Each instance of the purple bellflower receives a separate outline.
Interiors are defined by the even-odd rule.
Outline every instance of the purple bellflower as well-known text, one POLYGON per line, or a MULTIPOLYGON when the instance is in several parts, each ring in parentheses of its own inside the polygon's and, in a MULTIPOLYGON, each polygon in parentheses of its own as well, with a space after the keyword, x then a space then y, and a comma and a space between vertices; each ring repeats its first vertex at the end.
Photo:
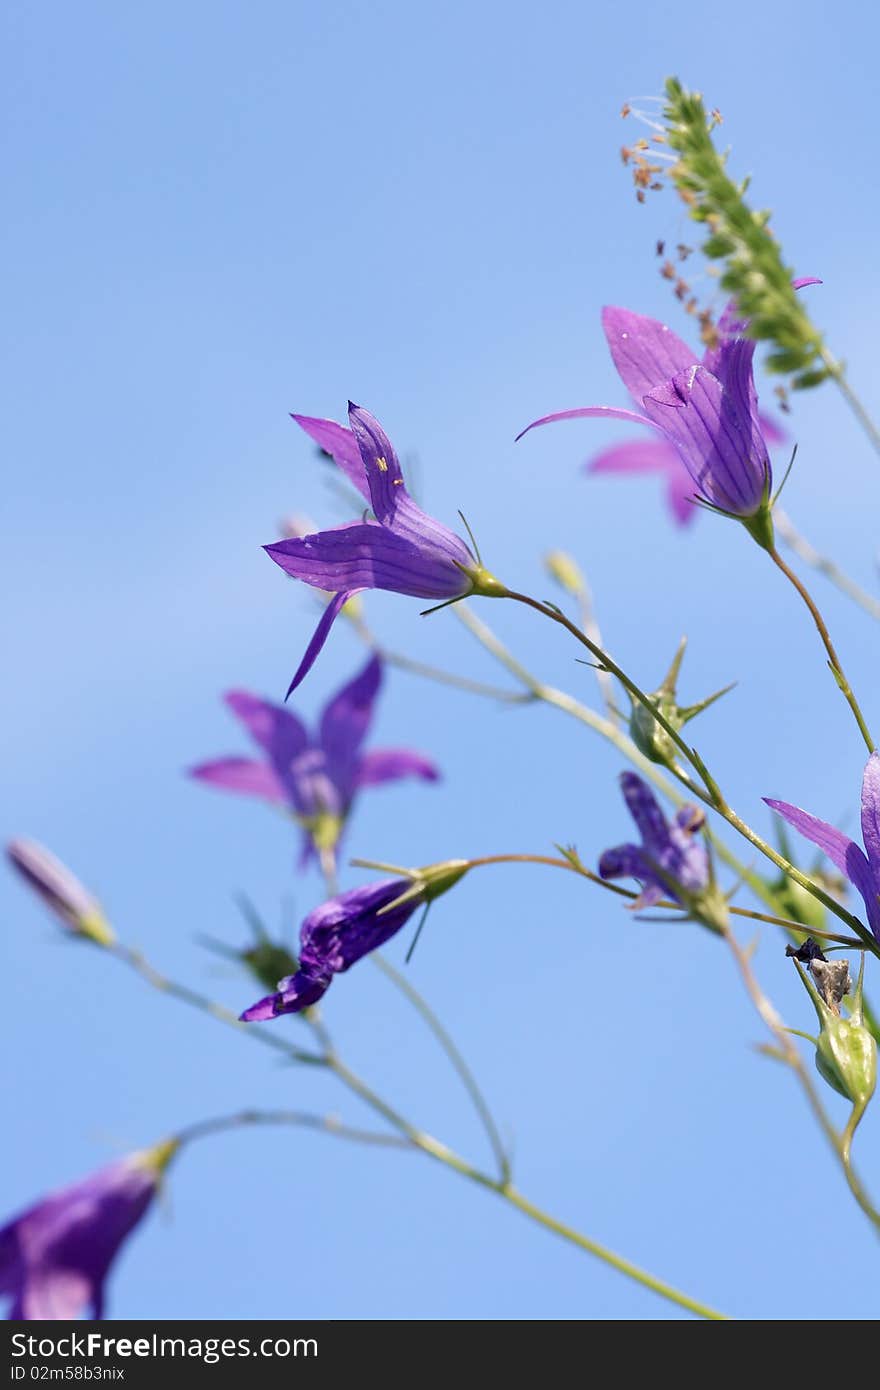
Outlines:
POLYGON ((92 1318, 102 1319, 105 1299, 104 1282, 121 1245, 149 1208, 164 1170, 179 1145, 170 1141, 131 1155, 66 1188, 50 1194, 0 1228, 0 1296, 12 1297, 8 1318, 20 1320, 70 1320, 78 1318, 88 1307, 92 1318))
POLYGON ((376 749, 364 752, 361 748, 370 726, 382 679, 382 662, 373 655, 360 673, 333 696, 322 711, 317 732, 312 735, 291 711, 243 691, 229 691, 224 699, 235 716, 240 720, 263 753, 262 759, 231 757, 204 763, 189 770, 192 777, 226 790, 257 796, 291 811, 303 828, 304 839, 301 863, 305 865, 315 851, 336 848, 359 790, 411 777, 435 782, 441 774, 425 755, 406 749, 376 749))
POLYGON ((407 492, 398 457, 380 425, 365 409, 349 404, 350 430, 330 420, 294 415, 294 419, 318 445, 330 455, 372 511, 372 516, 311 535, 290 537, 264 547, 287 574, 332 595, 288 690, 288 695, 299 685, 316 659, 338 614, 353 595, 365 589, 382 589, 441 603, 476 593, 500 597, 505 591, 456 534, 420 509, 407 492))
POLYGON ((240 1014, 244 1022, 269 1020, 282 1014, 299 1012, 317 1002, 327 990, 334 975, 348 969, 365 955, 381 946, 401 929, 424 900, 422 894, 412 894, 410 881, 389 878, 350 890, 329 900, 308 914, 300 930, 300 961, 297 973, 279 981, 276 992, 260 1000, 240 1014))
POLYGON ((838 829, 794 805, 765 797, 766 804, 779 814, 793 827, 824 852, 835 866, 853 885, 863 898, 870 928, 876 938, 880 941, 880 754, 875 752, 870 755, 864 770, 861 792, 861 825, 864 849, 838 829))
MULTIPOLYGON (((532 422, 518 438, 538 426, 562 420, 590 417, 615 417, 648 426, 655 437, 647 443, 623 443, 600 454, 590 465, 591 471, 627 473, 649 471, 662 473, 667 481, 669 505, 679 523, 687 522, 695 500, 744 521, 762 545, 768 538, 766 516, 773 480, 767 444, 780 436, 776 427, 759 414, 753 372, 754 341, 744 336, 746 326, 731 301, 718 323, 718 342, 700 358, 663 323, 618 307, 606 307, 601 316, 615 368, 639 408, 638 412, 606 406, 585 407, 551 414, 532 422)), ((795 281, 796 289, 814 280, 795 281)))
POLYGON ((110 945, 115 938, 98 902, 65 865, 40 844, 20 837, 8 843, 6 851, 9 862, 66 928, 75 935, 86 937, 101 945, 110 945))
POLYGON ((620 779, 624 799, 641 836, 641 845, 627 843, 605 851, 599 861, 599 877, 608 880, 626 877, 637 879, 643 889, 633 906, 640 908, 667 898, 688 906, 687 897, 705 892, 709 885, 709 863, 705 847, 696 837, 704 821, 703 813, 694 805, 685 805, 678 810, 672 823, 668 823, 651 788, 636 773, 624 772, 620 779))

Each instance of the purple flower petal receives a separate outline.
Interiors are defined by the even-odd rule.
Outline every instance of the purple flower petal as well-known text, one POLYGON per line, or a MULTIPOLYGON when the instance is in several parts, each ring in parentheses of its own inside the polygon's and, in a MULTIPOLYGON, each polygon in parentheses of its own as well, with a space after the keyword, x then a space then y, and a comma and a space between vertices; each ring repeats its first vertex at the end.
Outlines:
POLYGON ((344 972, 365 955, 381 946, 401 928, 421 903, 421 898, 412 897, 399 906, 391 908, 391 904, 408 891, 411 885, 407 880, 393 879, 378 881, 344 892, 310 912, 303 922, 300 933, 301 948, 300 957, 303 968, 317 975, 344 972))
POLYGON ((875 893, 880 890, 880 754, 874 752, 869 757, 864 770, 861 794, 861 823, 863 840, 875 881, 875 893))
POLYGON ((330 592, 369 588, 387 590, 425 599, 440 599, 461 596, 472 587, 460 566, 431 548, 421 547, 376 523, 355 522, 306 537, 283 540, 264 547, 271 557, 286 573, 311 585, 330 592))
POLYGON ((354 436, 358 443, 370 489, 373 510, 379 522, 399 537, 410 542, 423 551, 428 548, 437 552, 457 568, 471 569, 476 565, 475 558, 462 540, 440 522, 423 511, 408 494, 396 452, 378 421, 363 408, 349 402, 349 416, 354 436))
POLYGON ((770 481, 770 466, 765 447, 756 455, 750 419, 740 417, 730 396, 715 377, 697 364, 648 396, 644 402, 646 412, 677 448, 700 493, 711 503, 738 516, 751 516, 760 508, 770 481))
POLYGON ((244 1022, 268 1021, 282 1014, 300 1012, 318 1002, 326 992, 331 981, 330 975, 313 974, 307 970, 301 970, 296 975, 287 977, 279 983, 278 991, 259 1000, 240 1015, 240 1020, 244 1022))
POLYGON ((586 418, 611 418, 620 419, 646 426, 656 432, 664 433, 660 424, 644 415, 626 409, 604 406, 593 406, 556 412, 533 421, 515 437, 517 442, 533 429, 551 423, 568 420, 586 418))
POLYGON ((269 764, 241 757, 230 757, 197 765, 187 771, 191 777, 228 791, 260 797, 276 804, 287 805, 288 796, 284 786, 269 764))
POLYGON ((231 690, 224 697, 227 706, 245 727, 252 738, 268 754, 277 772, 285 769, 309 746, 308 732, 302 723, 292 712, 243 690, 231 690))
POLYGON ((632 844, 624 844, 603 852, 598 865, 600 878, 611 880, 624 877, 636 879, 643 887, 639 896, 634 902, 634 906, 641 907, 652 905, 667 896, 666 890, 658 883, 642 849, 632 844))
POLYGON ((657 857, 665 847, 668 841, 669 833, 667 823, 656 797, 650 788, 636 773, 624 772, 620 777, 620 784, 627 807, 640 833, 645 851, 652 857, 657 857))
POLYGON ((589 473, 641 474, 646 473, 684 473, 691 487, 690 480, 674 448, 664 440, 655 438, 629 441, 612 446, 600 452, 585 465, 589 473))
POLYGON ((358 444, 350 430, 332 420, 293 414, 292 417, 301 427, 320 447, 330 454, 349 480, 369 504, 370 492, 358 444))
POLYGON ((695 361, 693 350, 663 323, 622 308, 610 306, 602 310, 602 323, 614 363, 621 378, 632 396, 638 402, 663 383, 689 368, 695 361))
POLYGON ((349 801, 356 785, 359 750, 372 721, 374 704, 380 689, 382 677, 382 667, 379 658, 373 655, 354 679, 344 686, 326 706, 321 717, 319 738, 326 760, 328 774, 338 790, 344 804, 349 801))
POLYGON ((820 848, 857 889, 864 900, 871 929, 880 939, 880 906, 877 901, 878 886, 867 858, 860 846, 835 827, 794 805, 764 797, 766 804, 809 840, 820 848))
POLYGON ((311 668, 326 641, 332 626, 347 601, 360 591, 359 587, 338 592, 326 606, 299 666, 287 690, 286 699, 297 688, 311 668))
POLYGON ((421 754, 405 749, 374 749, 360 757, 357 774, 357 786, 361 788, 380 785, 411 777, 429 781, 438 781, 441 774, 435 763, 421 754))

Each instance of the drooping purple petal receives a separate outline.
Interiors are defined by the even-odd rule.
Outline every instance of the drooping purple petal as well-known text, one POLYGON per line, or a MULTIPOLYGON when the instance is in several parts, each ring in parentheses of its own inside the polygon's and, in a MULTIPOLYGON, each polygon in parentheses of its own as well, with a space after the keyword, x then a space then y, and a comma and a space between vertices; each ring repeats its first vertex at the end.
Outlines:
POLYGON ((692 524, 696 517, 699 509, 694 500, 695 489, 693 480, 678 457, 676 456, 678 466, 674 472, 670 471, 667 483, 667 500, 669 508, 678 524, 683 526, 692 524))
POLYGON ((770 484, 770 465, 765 447, 756 452, 750 419, 742 417, 716 377, 700 366, 694 366, 648 396, 644 403, 646 412, 675 446, 702 496, 714 505, 738 516, 751 516, 760 509, 770 484))
POLYGON ((392 879, 379 881, 347 891, 322 904, 306 916, 300 931, 300 958, 304 968, 316 974, 339 973, 348 969, 365 955, 381 946, 401 928, 420 904, 420 898, 411 898, 396 907, 389 906, 407 892, 411 885, 407 880, 392 879))
POLYGON ((648 854, 655 858, 660 854, 668 842, 669 834, 667 823, 657 799, 649 786, 636 773, 624 772, 620 777, 620 784, 627 807, 641 835, 644 848, 648 854))
POLYGON ((252 738, 268 755, 274 767, 279 773, 290 765, 308 747, 309 737, 305 726, 291 711, 243 690, 231 690, 224 697, 227 706, 245 727, 252 738))
POLYGON ((243 1022, 268 1021, 282 1014, 300 1012, 318 1002, 324 995, 331 981, 330 975, 314 974, 304 969, 279 982, 277 993, 266 996, 241 1013, 240 1018, 243 1022))
POLYGON ((632 844, 624 844, 603 852, 598 865, 600 878, 611 880, 624 877, 633 878, 640 883, 642 890, 633 905, 638 908, 655 904, 667 895, 666 891, 658 881, 642 849, 632 844))
POLYGON ((874 752, 869 757, 864 770, 861 794, 861 823, 863 840, 875 882, 875 893, 880 891, 880 754, 874 752))
POLYGON ((360 494, 370 503, 370 492, 358 444, 350 430, 332 420, 293 414, 292 417, 313 440, 331 456, 360 494))
POLYGON ((348 801, 355 789, 360 748, 371 723, 374 706, 382 682, 382 664, 376 655, 370 657, 363 669, 332 698, 323 711, 320 722, 319 739, 326 761, 329 776, 339 790, 343 801, 348 801))
POLYGON ((407 749, 375 749, 364 754, 359 761, 357 776, 357 786, 361 788, 389 783, 409 777, 414 777, 428 781, 438 781, 441 774, 435 763, 423 755, 407 749))
POLYGON ((663 323, 622 308, 610 306, 602 310, 602 323, 614 363, 621 378, 632 396, 638 402, 663 383, 689 368, 696 360, 692 349, 663 323))
POLYGON ((326 606, 299 666, 289 686, 285 698, 289 697, 309 672, 326 641, 333 624, 347 602, 359 592, 360 587, 337 592, 326 606))
POLYGON ((449 564, 466 570, 474 567, 476 562, 468 547, 455 533, 420 508, 408 494, 397 455, 390 441, 378 421, 365 409, 349 402, 349 416, 353 434, 359 446, 369 486, 374 513, 381 524, 421 550, 430 549, 446 559, 449 564))
POLYGON ((289 575, 315 587, 332 592, 363 588, 383 589, 425 599, 441 599, 460 596, 469 591, 471 586, 461 567, 432 547, 419 546, 381 525, 374 523, 354 522, 306 537, 283 540, 264 547, 273 560, 289 575))
POLYGON ((242 757, 229 757, 196 765, 188 770, 188 774, 196 779, 228 791, 260 797, 276 804, 287 805, 288 797, 284 786, 269 764, 242 757))
POLYGON ((639 474, 661 472, 684 471, 675 449, 663 439, 654 438, 627 441, 607 448, 588 461, 585 467, 591 473, 639 474))
POLYGON ((880 905, 877 900, 878 884, 867 858, 861 847, 835 827, 794 805, 765 797, 766 804, 815 845, 819 847, 856 888, 864 900, 871 929, 880 939, 880 905))
POLYGON ((654 420, 630 410, 606 406, 594 406, 572 409, 553 413, 535 420, 523 429, 516 437, 515 442, 517 442, 533 429, 550 423, 583 418, 611 418, 620 419, 646 426, 656 433, 664 434, 664 429, 654 420))

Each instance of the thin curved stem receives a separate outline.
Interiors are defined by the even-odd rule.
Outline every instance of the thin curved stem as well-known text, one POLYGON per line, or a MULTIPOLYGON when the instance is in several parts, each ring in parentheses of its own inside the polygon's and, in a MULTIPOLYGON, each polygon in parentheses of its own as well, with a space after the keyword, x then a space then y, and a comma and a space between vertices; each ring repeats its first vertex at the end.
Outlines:
POLYGON ((835 358, 829 350, 823 346, 820 350, 820 356, 829 373, 875 449, 880 453, 880 430, 857 394, 849 383, 843 364, 835 358))
POLYGON ((328 1066, 343 1084, 402 1133, 420 1150, 478 1185, 488 1189, 541 1226, 602 1261, 637 1283, 696 1316, 709 1320, 728 1320, 726 1315, 692 1298, 558 1220, 526 1198, 508 1183, 497 1180, 477 1169, 445 1145, 415 1128, 392 1108, 337 1056, 328 1057, 328 1066))
POLYGON ((776 548, 772 548, 768 552, 773 562, 794 587, 810 613, 827 654, 830 667, 837 683, 851 709, 861 734, 870 753, 875 751, 875 745, 857 700, 846 676, 823 617, 811 595, 796 573, 789 567, 776 548))
POLYGON ((838 1159, 851 1192, 857 1203, 876 1229, 880 1232, 880 1217, 852 1166, 849 1152, 851 1137, 845 1129, 842 1134, 838 1132, 827 1113, 799 1052, 776 1010, 764 993, 751 966, 748 954, 729 930, 725 935, 725 939, 734 956, 747 991, 757 1012, 776 1041, 780 1058, 795 1072, 814 1115, 828 1142, 838 1159))
POLYGON ((323 1056, 305 1051, 286 1041, 280 1035, 258 1025, 244 1023, 230 1010, 189 987, 169 978, 157 970, 141 953, 118 942, 114 942, 105 948, 115 957, 134 971, 150 986, 165 994, 191 1006, 269 1047, 286 1055, 289 1060, 315 1065, 325 1065, 323 1056))
POLYGON ((510 1182, 511 1175, 510 1160, 490 1108, 470 1068, 451 1036, 422 996, 398 970, 378 952, 371 956, 371 960, 407 999, 437 1040, 459 1078, 470 1099, 487 1136, 498 1170, 500 1182, 505 1185, 510 1182))
POLYGON ((798 531, 786 513, 777 505, 773 510, 773 520, 775 529, 787 546, 806 564, 825 576, 835 587, 852 600, 874 619, 880 621, 880 600, 870 594, 843 572, 835 562, 817 550, 798 531))
POLYGON ((344 1124, 335 1116, 288 1110, 243 1110, 235 1113, 195 1122, 178 1131, 175 1137, 180 1145, 238 1128, 256 1126, 290 1126, 314 1130, 355 1142, 387 1147, 410 1149, 414 1147, 409 1139, 403 1136, 358 1128, 344 1124))

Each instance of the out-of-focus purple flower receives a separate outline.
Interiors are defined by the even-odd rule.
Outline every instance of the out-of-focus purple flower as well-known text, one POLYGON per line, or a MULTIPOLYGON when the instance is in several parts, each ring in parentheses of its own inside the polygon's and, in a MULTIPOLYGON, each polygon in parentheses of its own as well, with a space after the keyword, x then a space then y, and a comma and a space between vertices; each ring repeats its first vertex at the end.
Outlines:
POLYGON ((398 457, 380 425, 364 408, 349 404, 350 430, 330 420, 294 415, 296 421, 316 443, 332 457, 374 514, 326 531, 283 539, 264 548, 288 575, 334 595, 320 621, 287 693, 298 687, 318 655, 339 612, 352 595, 365 589, 382 589, 433 601, 453 600, 475 592, 497 596, 505 592, 456 534, 420 509, 407 492, 398 457))
MULTIPOLYGON (((772 479, 767 443, 782 442, 785 434, 767 417, 758 413, 753 373, 754 341, 744 337, 747 325, 731 300, 717 324, 718 342, 700 358, 662 322, 617 307, 603 309, 602 323, 617 371, 642 413, 601 406, 558 412, 535 421, 524 430, 559 420, 596 416, 627 419, 650 427, 655 437, 642 441, 627 441, 603 451, 588 463, 588 471, 599 473, 658 473, 666 479, 668 504, 676 521, 685 525, 695 514, 694 495, 725 512, 747 519, 760 511, 769 496, 772 479)), ((796 289, 819 282, 811 277, 793 282, 796 289)))
POLYGON ((37 842, 18 837, 6 846, 7 857, 12 865, 55 915, 74 934, 86 937, 102 945, 109 945, 116 939, 98 902, 63 863, 37 842))
POLYGON ((765 797, 766 804, 781 815, 787 822, 823 851, 835 866, 854 886, 863 898, 870 927, 875 937, 880 941, 880 753, 870 754, 864 770, 861 792, 861 826, 864 849, 838 829, 794 805, 765 797))
POLYGON ((668 823, 659 804, 650 787, 636 773, 624 772, 620 779, 624 798, 641 836, 641 845, 624 844, 603 852, 599 862, 599 875, 607 880, 630 876, 640 883, 642 891, 634 906, 648 906, 666 897, 688 907, 687 897, 703 892, 709 886, 709 863, 705 847, 696 837, 703 824, 703 814, 695 805, 685 805, 678 810, 672 823, 668 823))
POLYGON ((336 847, 359 790, 410 777, 436 782, 440 772, 425 755, 406 749, 361 750, 371 723, 382 679, 382 662, 373 655, 360 673, 326 704, 314 734, 290 711, 243 691, 227 692, 226 702, 265 755, 260 760, 232 757, 204 763, 190 769, 190 775, 217 787, 262 798, 290 810, 304 828, 303 865, 314 851, 336 847))
POLYGON ((179 1145, 173 1140, 129 1156, 64 1189, 52 1193, 16 1217, 0 1230, 0 1296, 12 1298, 8 1318, 22 1320, 73 1320, 87 1309, 95 1320, 103 1317, 105 1297, 104 1282, 121 1244, 145 1214, 158 1188, 159 1178, 179 1145))
POLYGON ((388 879, 350 890, 329 900, 307 915, 300 930, 300 967, 297 973, 279 981, 276 992, 260 1000, 242 1013, 241 1018, 247 1022, 268 1020, 282 1014, 299 1012, 317 1002, 327 990, 334 975, 348 969, 365 955, 381 946, 400 930, 425 899, 423 894, 411 894, 412 884, 404 879, 388 879))

